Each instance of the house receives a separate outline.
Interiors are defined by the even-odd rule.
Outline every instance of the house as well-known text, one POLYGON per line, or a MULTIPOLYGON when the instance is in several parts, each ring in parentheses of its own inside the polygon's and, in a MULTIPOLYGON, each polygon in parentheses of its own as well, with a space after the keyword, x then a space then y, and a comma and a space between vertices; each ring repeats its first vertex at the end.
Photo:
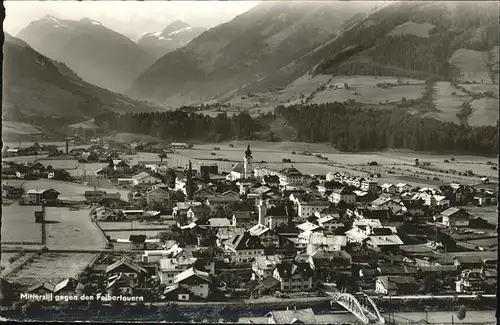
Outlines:
POLYGON ((210 218, 208 221, 208 225, 213 228, 231 227, 231 222, 229 219, 225 218, 210 218))
POLYGON ((232 226, 235 227, 242 227, 247 228, 252 224, 252 220, 250 211, 233 211, 232 222, 232 226))
POLYGON ((194 205, 196 206, 191 206, 186 213, 188 222, 189 223, 195 222, 199 220, 208 220, 209 217, 211 213, 211 210, 209 206, 205 205, 194 205))
POLYGON ((114 215, 114 211, 113 210, 103 206, 98 206, 100 207, 95 208, 91 213, 95 218, 97 221, 102 221, 106 220, 110 217, 114 215))
POLYGON ((400 239, 398 235, 394 234, 388 230, 386 231, 387 228, 373 228, 373 234, 367 237, 365 241, 367 248, 386 253, 391 252, 398 252, 401 245, 404 245, 404 242, 400 239), (377 229, 383 229, 385 232, 377 234, 377 229))
POLYGON ((225 241, 224 244, 226 250, 230 255, 230 262, 234 263, 238 265, 245 264, 252 262, 254 257, 264 255, 264 247, 257 236, 252 236, 248 231, 244 231, 246 232, 236 234, 231 238, 225 241))
POLYGON ((382 185, 381 186, 382 192, 384 193, 395 194, 397 190, 396 186, 392 184, 386 183, 382 185))
POLYGON ((236 163, 231 169, 229 174, 227 175, 227 179, 233 181, 241 179, 243 179, 245 174, 245 168, 244 163, 239 162, 241 163, 236 163))
POLYGON ((336 215, 328 215, 317 219, 317 221, 319 226, 327 230, 327 231, 331 233, 344 228, 344 223, 339 220, 340 216, 336 215))
POLYGON ((280 180, 280 184, 281 186, 292 185, 297 185, 301 184, 304 180, 304 175, 298 170, 292 166, 291 167, 281 170, 278 174, 280 180))
POLYGON ((280 264, 284 260, 284 256, 276 254, 277 255, 256 256, 252 264, 252 279, 261 281, 269 276, 272 276, 274 270, 277 264, 280 264))
POLYGON ((378 189, 378 184, 377 180, 373 179, 366 179, 362 181, 361 182, 360 190, 371 193, 377 193, 378 189))
POLYGON ((251 235, 254 236, 258 237, 260 241, 264 247, 268 248, 270 247, 275 248, 279 247, 279 237, 274 231, 264 225, 258 224, 248 229, 248 230, 251 235))
POLYGON ((329 203, 327 201, 315 200, 305 200, 299 198, 295 200, 295 204, 297 208, 297 216, 300 221, 306 221, 310 217, 315 215, 315 213, 323 210, 329 207, 329 203))
MULTIPOLYGON (((253 297, 257 297, 265 295, 270 295, 279 290, 279 288, 280 282, 271 275, 268 275, 268 276, 264 278, 257 283, 253 289, 252 287, 251 296, 253 297)), ((252 277, 256 274, 254 273, 253 272, 252 277)), ((256 279, 251 278, 254 280, 256 279)))
POLYGON ((397 202, 394 200, 390 198, 384 197, 380 197, 370 203, 371 207, 384 209, 382 208, 385 208, 390 209, 393 214, 397 213, 398 212, 403 208, 401 203, 397 202))
POLYGON ((336 251, 325 250, 324 248, 320 248, 308 255, 308 260, 315 273, 315 278, 325 281, 330 282, 335 279, 338 275, 342 275, 350 277, 352 276, 352 269, 351 271, 352 261, 351 256, 347 252, 342 250, 336 251))
POLYGON ((133 176, 132 177, 132 182, 134 186, 145 184, 151 184, 160 183, 161 181, 160 179, 154 176, 152 176, 145 172, 142 172, 138 174, 133 176))
POLYGON ((450 201, 446 196, 438 195, 434 195, 433 197, 435 201, 435 206, 440 208, 443 209, 447 209, 450 205, 450 201))
POLYGON ((129 240, 131 245, 131 249, 134 250, 136 250, 141 249, 141 250, 145 249, 145 245, 146 235, 130 235, 129 240))
POLYGON ((185 258, 183 257, 177 257, 171 258, 167 257, 163 257, 159 260, 158 275, 159 279, 162 284, 169 285, 173 285, 175 276, 193 267, 198 258, 192 257, 185 258))
POLYGON ((136 286, 144 283, 147 272, 144 268, 124 258, 110 265, 106 268, 105 273, 108 279, 109 284, 112 276, 118 275, 122 273, 126 275, 133 280, 134 285, 136 286))
POLYGON ((478 193, 473 196, 473 204, 477 206, 490 205, 494 205, 497 203, 497 199, 495 195, 491 194, 483 193, 478 193))
POLYGON ((346 236, 325 235, 321 233, 311 233, 308 240, 306 251, 307 254, 311 255, 319 249, 323 249, 327 251, 339 251, 347 246, 347 240, 346 236))
POLYGON ((300 262, 296 261, 292 262, 288 261, 284 261, 276 265, 276 266, 273 272, 273 277, 280 281, 280 290, 284 292, 290 292, 307 291, 313 288, 313 280, 314 272, 309 263, 305 262, 300 262))
POLYGON ((355 204, 356 200, 356 194, 350 190, 349 191, 346 187, 338 189, 334 189, 328 198, 330 202, 334 203, 335 204, 339 204, 341 201, 349 205, 355 204))
POLYGON ((436 218, 437 220, 442 219, 442 224, 448 227, 467 227, 471 218, 471 215, 463 209, 455 207, 451 207, 440 213, 436 218))
POLYGON ((377 268, 378 273, 383 276, 399 276, 397 275, 406 276, 416 276, 419 272, 417 268, 415 267, 404 265, 405 264, 399 265, 384 264, 380 264, 377 268))
POLYGON ((108 283, 106 287, 107 294, 114 296, 121 295, 129 296, 133 295, 136 285, 133 279, 128 275, 124 273, 120 273, 112 275, 108 279, 108 283))
POLYGON ((162 203, 166 203, 170 198, 170 196, 171 192, 165 187, 158 187, 147 192, 147 202, 148 204, 155 203, 161 204, 162 203))
POLYGON ((86 201, 93 203, 97 203, 103 200, 103 196, 107 193, 105 191, 95 190, 84 191, 86 192, 84 194, 86 201))
POLYGON ((27 203, 30 204, 43 204, 41 203, 49 204, 53 204, 57 203, 57 199, 60 194, 59 192, 53 189, 46 190, 36 189, 31 189, 26 192, 27 194, 27 203))
POLYGON ((453 258, 453 262, 454 266, 458 269, 464 270, 465 269, 479 269, 483 266, 483 262, 482 258, 476 255, 472 255, 456 256, 453 258))
POLYGON ((425 215, 424 214, 423 205, 421 200, 403 200, 402 203, 403 204, 402 211, 406 212, 412 216, 412 217, 416 216, 416 217, 425 215))
POLYGON ((172 295, 173 292, 178 300, 185 301, 196 299, 207 299, 210 293, 210 286, 212 281, 208 273, 198 270, 192 267, 175 276, 173 281, 173 285, 165 287, 164 295, 172 295))
POLYGON ((160 173, 158 172, 164 171, 168 169, 168 164, 165 160, 165 162, 159 161, 139 161, 138 164, 151 171, 155 173, 160 173))
POLYGON ((418 289, 418 284, 414 278, 410 276, 377 276, 375 284, 375 292, 390 296, 393 295, 413 295, 418 289))
POLYGON ((407 192, 411 190, 412 187, 409 185, 405 183, 399 183, 395 185, 398 192, 401 193, 407 192))
POLYGON ((315 316, 313 311, 310 307, 306 309, 292 310, 276 311, 272 311, 266 314, 268 324, 317 324, 319 323, 315 316))

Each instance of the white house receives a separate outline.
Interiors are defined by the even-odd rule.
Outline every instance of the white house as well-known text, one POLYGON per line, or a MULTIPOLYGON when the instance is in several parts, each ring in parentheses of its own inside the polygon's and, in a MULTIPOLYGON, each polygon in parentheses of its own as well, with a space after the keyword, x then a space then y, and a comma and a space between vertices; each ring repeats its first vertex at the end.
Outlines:
POLYGON ((349 190, 345 188, 340 188, 342 189, 334 189, 332 193, 331 193, 329 197, 329 201, 335 204, 337 204, 342 201, 350 205, 355 204, 356 200, 356 194, 349 190))

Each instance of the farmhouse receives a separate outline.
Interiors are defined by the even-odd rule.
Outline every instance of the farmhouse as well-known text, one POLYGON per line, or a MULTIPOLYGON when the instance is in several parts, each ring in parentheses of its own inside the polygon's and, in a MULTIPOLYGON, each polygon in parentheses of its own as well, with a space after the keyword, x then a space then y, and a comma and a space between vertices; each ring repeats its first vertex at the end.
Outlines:
POLYGON ((442 224, 448 227, 467 227, 471 218, 471 215, 463 209, 452 207, 440 213, 437 217, 437 219, 442 218, 442 224))
POLYGON ((231 238, 227 240, 224 244, 226 249, 230 254, 230 261, 238 265, 239 264, 246 264, 252 261, 255 256, 260 256, 264 255, 264 247, 261 243, 259 238, 251 235, 248 231, 244 231, 246 232, 236 234, 231 238))
POLYGON ((183 258, 161 258, 159 261, 158 275, 161 283, 163 284, 170 285, 174 284, 174 278, 181 273, 193 267, 197 259, 193 257, 186 258, 182 257, 183 258))
POLYGON ((60 193, 53 189, 46 190, 36 189, 32 189, 27 191, 27 203, 30 204, 36 204, 34 205, 45 203, 49 204, 53 204, 57 203, 58 195, 59 197, 60 193))
POLYGON ((134 291, 135 285, 134 280, 128 275, 124 273, 119 273, 114 275, 113 275, 108 278, 108 283, 106 287, 106 292, 110 295, 132 295, 134 291))
POLYGON ((174 295, 177 299, 175 300, 192 300, 198 298, 207 299, 210 293, 210 286, 212 282, 208 273, 198 270, 193 267, 174 277, 173 285, 165 287, 164 294, 170 296, 174 295))
POLYGON ((257 224, 248 230, 252 236, 254 236, 258 237, 264 247, 278 247, 279 245, 279 237, 274 231, 267 227, 261 224, 257 224))
POLYGON ((298 170, 292 166, 293 167, 286 168, 280 171, 278 175, 280 180, 280 185, 296 185, 301 184, 304 180, 304 175, 298 170))
POLYGON ((286 292, 308 291, 308 290, 312 289, 314 284, 313 281, 314 272, 311 267, 309 263, 305 262, 293 262, 285 261, 276 265, 276 267, 273 272, 273 277, 279 281, 280 281, 280 287, 281 291, 286 292))
POLYGON ((155 173, 162 172, 160 171, 164 171, 168 168, 168 164, 167 162, 157 161, 139 161, 138 164, 151 171, 155 173))
POLYGON ((235 227, 242 227, 246 228, 252 224, 251 214, 250 211, 235 211, 233 212, 232 221, 232 226, 235 227))
POLYGON ((147 202, 148 204, 155 203, 164 203, 170 199, 170 196, 171 192, 165 187, 158 187, 156 188, 151 190, 147 192, 147 202))
POLYGON ((145 247, 146 235, 130 235, 129 240, 131 245, 131 249, 134 250, 139 250, 137 249, 143 250, 145 247))
POLYGON ((397 295, 414 294, 418 288, 418 284, 414 278, 410 276, 380 276, 376 278, 375 292, 388 295, 397 295))
POLYGON ((256 256, 252 264, 252 280, 258 279, 257 280, 261 281, 269 276, 271 276, 277 264, 280 264, 283 260, 285 256, 276 254, 277 255, 256 256))
POLYGON ((297 208, 297 215, 300 221, 304 221, 308 218, 315 215, 315 213, 323 210, 329 207, 329 203, 327 201, 317 200, 309 200, 298 198, 294 202, 297 208))
POLYGON ((134 285, 138 285, 144 283, 147 272, 144 268, 124 258, 110 265, 106 268, 105 273, 108 279, 108 283, 112 282, 112 277, 118 275, 122 273, 126 275, 133 280, 134 285))

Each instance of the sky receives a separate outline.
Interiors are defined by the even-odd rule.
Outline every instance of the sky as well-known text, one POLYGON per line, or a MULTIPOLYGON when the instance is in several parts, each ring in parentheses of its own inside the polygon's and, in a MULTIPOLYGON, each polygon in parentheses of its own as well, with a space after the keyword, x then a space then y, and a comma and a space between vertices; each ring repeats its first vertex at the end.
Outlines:
POLYGON ((4 30, 14 36, 32 21, 37 20, 49 15, 64 19, 78 20, 86 17, 100 22, 107 27, 135 40, 145 33, 161 31, 171 22, 178 20, 182 20, 193 26, 210 28, 230 20, 247 11, 258 3, 257 1, 166 1, 151 0, 139 2, 134 0, 120 1, 78 1, 70 0, 48 1, 29 1, 9 0, 4 2, 6 17, 4 21, 4 30))

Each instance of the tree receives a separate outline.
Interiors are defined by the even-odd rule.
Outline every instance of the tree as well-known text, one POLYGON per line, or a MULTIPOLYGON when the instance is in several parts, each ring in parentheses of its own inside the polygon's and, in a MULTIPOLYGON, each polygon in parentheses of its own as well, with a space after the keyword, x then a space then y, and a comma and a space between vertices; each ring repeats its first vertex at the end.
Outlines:
POLYGON ((161 162, 162 162, 164 161, 162 160, 167 158, 167 154, 165 153, 163 153, 158 156, 159 157, 161 162))
POLYGON ((461 306, 458 311, 457 314, 457 316, 459 320, 463 320, 466 316, 466 310, 465 306, 461 306))

